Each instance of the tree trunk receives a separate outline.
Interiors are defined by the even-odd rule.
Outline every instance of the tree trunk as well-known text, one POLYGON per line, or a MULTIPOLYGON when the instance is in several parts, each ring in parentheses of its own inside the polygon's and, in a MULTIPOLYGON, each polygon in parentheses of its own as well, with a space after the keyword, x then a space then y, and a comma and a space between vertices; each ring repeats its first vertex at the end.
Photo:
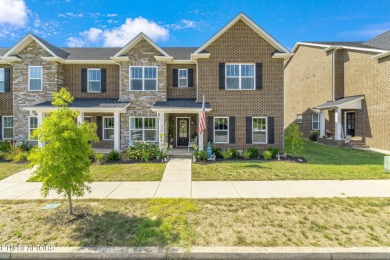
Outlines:
POLYGON ((72 199, 70 191, 68 194, 68 198, 69 210, 69 214, 72 215, 73 215, 73 212, 72 199))

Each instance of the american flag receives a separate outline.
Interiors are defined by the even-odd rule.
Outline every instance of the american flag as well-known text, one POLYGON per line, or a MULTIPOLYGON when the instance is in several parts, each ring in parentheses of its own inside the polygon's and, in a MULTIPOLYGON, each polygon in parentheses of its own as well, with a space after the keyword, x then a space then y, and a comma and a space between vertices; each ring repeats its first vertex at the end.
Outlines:
POLYGON ((206 129, 205 116, 205 100, 203 95, 202 111, 201 116, 200 114, 199 127, 199 134, 204 133, 202 132, 206 129))

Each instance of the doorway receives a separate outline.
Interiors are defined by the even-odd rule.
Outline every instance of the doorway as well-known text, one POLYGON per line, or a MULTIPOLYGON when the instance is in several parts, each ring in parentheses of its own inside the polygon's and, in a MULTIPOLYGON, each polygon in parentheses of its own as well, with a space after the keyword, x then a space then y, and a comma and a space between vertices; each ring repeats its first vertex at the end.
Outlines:
POLYGON ((346 112, 346 135, 354 137, 355 135, 355 112, 346 112))
POLYGON ((189 142, 190 132, 190 126, 189 121, 190 123, 190 118, 188 117, 177 117, 176 120, 176 141, 177 147, 187 147, 189 142))

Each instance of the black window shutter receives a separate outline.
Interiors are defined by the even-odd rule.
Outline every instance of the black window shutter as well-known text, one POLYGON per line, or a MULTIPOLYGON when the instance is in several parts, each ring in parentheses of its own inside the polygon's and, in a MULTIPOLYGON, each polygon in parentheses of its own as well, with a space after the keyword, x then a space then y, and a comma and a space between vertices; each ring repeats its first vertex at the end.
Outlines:
POLYGON ((225 63, 219 63, 219 89, 225 89, 225 63))
POLYGON ((235 117, 229 117, 229 143, 234 144, 235 142, 235 117))
POLYGON ((178 69, 173 69, 173 87, 178 87, 178 69))
POLYGON ((261 90, 263 85, 262 72, 262 63, 256 63, 256 88, 257 90, 261 90))
POLYGON ((81 88, 82 92, 87 92, 87 83, 88 85, 87 78, 87 68, 82 68, 81 71, 81 88))
POLYGON ((97 116, 96 119, 97 131, 97 135, 101 141, 103 138, 103 127, 102 116, 97 116))
POLYGON ((101 68, 101 92, 104 93, 106 92, 106 68, 101 68))
POLYGON ((275 140, 274 141, 275 137, 275 122, 274 117, 268 117, 267 121, 268 127, 268 134, 267 132, 268 138, 268 143, 270 144, 274 144, 275 140))
POLYGON ((2 118, 0 115, 0 139, 2 139, 2 118))
POLYGON ((247 144, 251 144, 252 142, 252 117, 248 116, 246 118, 246 142, 247 144))
POLYGON ((208 136, 208 141, 212 143, 213 143, 214 126, 213 118, 212 116, 208 116, 207 119, 208 136))
MULTIPOLYGON (((4 77, 5 83, 4 81, 5 87, 5 92, 10 92, 10 68, 5 68, 4 71, 4 77)), ((0 129, 1 131, 1 127, 0 129)))
POLYGON ((188 69, 188 87, 192 87, 194 86, 193 79, 193 69, 188 69))

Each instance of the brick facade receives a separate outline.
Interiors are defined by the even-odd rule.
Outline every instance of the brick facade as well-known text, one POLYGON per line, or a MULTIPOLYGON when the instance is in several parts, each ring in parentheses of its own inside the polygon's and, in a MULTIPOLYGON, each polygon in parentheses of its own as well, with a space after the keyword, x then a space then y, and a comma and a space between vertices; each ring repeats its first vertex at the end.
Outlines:
POLYGON ((170 65, 172 64, 168 65, 167 66, 167 98, 195 98, 196 96, 196 65, 188 64, 176 64, 170 65), (194 76, 193 77, 193 87, 173 87, 173 69, 193 69, 194 76))
MULTIPOLYGON (((230 147, 243 148, 250 146, 256 146, 263 150, 267 145, 245 144, 246 130, 245 116, 254 116, 275 117, 275 143, 271 145, 283 149, 283 73, 283 59, 276 59, 272 58, 272 54, 276 49, 242 21, 238 21, 208 47, 205 50, 211 54, 208 59, 198 59, 199 91, 199 96, 205 95, 206 101, 210 102, 213 108, 211 112, 206 113, 207 117, 214 116, 235 116, 235 137, 236 143, 232 144, 217 145, 224 148, 230 147), (219 89, 219 62, 228 63, 262 63, 263 71, 263 86, 261 90, 223 90, 219 89)), ((204 145, 206 146, 208 139, 207 133, 205 133, 204 140, 204 145)))

